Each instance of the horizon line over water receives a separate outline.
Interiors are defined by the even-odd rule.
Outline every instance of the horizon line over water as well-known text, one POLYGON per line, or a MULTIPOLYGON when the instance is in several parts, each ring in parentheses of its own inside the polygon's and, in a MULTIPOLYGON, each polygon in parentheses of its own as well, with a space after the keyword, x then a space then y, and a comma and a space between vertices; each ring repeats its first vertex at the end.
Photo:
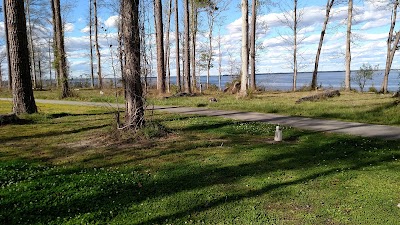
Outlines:
MULTIPOLYGON (((268 90, 288 91, 292 89, 292 85, 293 73, 260 73, 256 75, 256 81, 257 87, 262 87, 268 90)), ((339 89, 344 87, 345 71, 322 71, 318 73, 317 81, 317 85, 323 88, 328 88, 339 89)), ((389 91, 399 91, 400 75, 398 70, 391 70, 389 75, 388 88, 389 91)), ((312 77, 312 72, 299 72, 297 78, 297 85, 296 89, 299 89, 310 86, 312 77)), ((383 71, 376 71, 372 80, 367 80, 365 84, 364 91, 368 91, 369 87, 374 87, 379 90, 383 79, 383 71)), ((239 76, 225 75, 227 74, 221 76, 221 85, 223 90, 228 82, 230 83, 239 76)), ((218 86, 218 75, 212 75, 210 78, 210 84, 218 86)), ((207 77, 203 75, 197 78, 197 82, 205 85, 207 77)), ((351 88, 353 89, 360 90, 359 85, 353 81, 351 81, 351 88)), ((171 77, 171 84, 175 84, 177 80, 175 76, 171 77)), ((156 77, 151 77, 150 83, 156 82, 156 77)), ((357 71, 352 71, 351 76, 353 77, 357 71)))
MULTIPOLYGON (((292 90, 292 85, 293 73, 260 73, 256 75, 256 79, 257 87, 260 88, 271 91, 288 91, 292 90)), ((318 73, 317 81, 317 85, 325 89, 339 89, 344 88, 344 83, 345 71, 322 71, 318 73)), ((388 88, 389 91, 400 91, 400 70, 391 70, 389 75, 388 88)), ((297 85, 296 89, 298 90, 304 87, 310 87, 312 76, 312 72, 298 72, 297 85)), ((371 80, 367 80, 363 91, 368 91, 369 87, 374 87, 379 90, 383 79, 383 71, 377 71, 371 80)), ((84 87, 89 86, 90 78, 71 78, 70 81, 71 85, 79 87, 80 86, 84 87)), ((224 89, 227 83, 231 83, 233 80, 238 79, 238 75, 234 76, 225 74, 221 76, 221 88, 224 89)), ((197 76, 197 85, 202 84, 204 90, 207 78, 205 75, 197 76)), ((218 75, 210 75, 210 84, 218 87, 219 83, 218 79, 219 79, 218 75)), ((156 85, 157 77, 152 76, 148 78, 148 85, 156 85)), ((360 90, 359 86, 353 81, 351 81, 351 88, 353 89, 360 90)), ((110 84, 114 82, 114 78, 104 78, 104 82, 110 84)), ((171 76, 170 84, 176 84, 176 76, 171 76)), ((121 88, 121 79, 117 77, 117 85, 121 88)), ((352 76, 354 76, 357 71, 352 71, 352 76)), ((97 85, 98 81, 95 77, 95 85, 97 85)))

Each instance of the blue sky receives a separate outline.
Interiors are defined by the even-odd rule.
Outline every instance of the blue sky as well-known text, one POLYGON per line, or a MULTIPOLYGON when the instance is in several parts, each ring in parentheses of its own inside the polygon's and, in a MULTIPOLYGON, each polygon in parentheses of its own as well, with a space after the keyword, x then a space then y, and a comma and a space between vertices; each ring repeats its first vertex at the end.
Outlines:
MULTIPOLYGON (((386 42, 390 21, 390 8, 384 7, 385 3, 355 1, 354 5, 355 9, 354 16, 352 52, 352 70, 356 70, 364 63, 369 63, 373 65, 379 64, 380 68, 384 68, 386 57, 386 42)), ((291 72, 291 53, 290 46, 280 37, 288 34, 288 29, 284 27, 279 19, 282 15, 281 7, 273 6, 268 9, 264 7, 258 17, 259 22, 267 25, 268 29, 258 29, 258 43, 264 47, 263 51, 259 51, 258 60, 256 65, 258 73, 275 72, 291 72)), ((71 74, 75 77, 85 76, 89 75, 89 41, 87 29, 88 7, 88 1, 77 0, 66 20, 66 45, 71 74)), ((300 45, 302 71, 312 71, 325 12, 326 0, 315 0, 309 1, 299 0, 299 8, 304 10, 303 19, 301 23, 302 30, 300 35, 303 41, 300 45)), ((347 12, 347 5, 345 3, 334 6, 323 46, 319 69, 323 71, 336 70, 344 70, 345 35, 347 12)), ((240 67, 241 23, 240 1, 234 0, 229 4, 229 9, 222 14, 221 37, 223 73, 227 74, 233 65, 240 67)), ((116 51, 116 40, 115 27, 118 17, 116 13, 109 9, 103 8, 99 12, 99 17, 104 29, 101 30, 100 43, 105 76, 112 77, 110 51, 116 51), (110 49, 110 44, 114 46, 110 49)), ((202 23, 198 39, 198 46, 202 46, 205 34, 208 32, 204 17, 205 13, 200 13, 202 23)), ((175 57, 174 47, 172 44, 171 59, 171 73, 175 75, 175 57)), ((219 54, 216 41, 218 33, 216 26, 213 43, 215 56, 219 54)), ((214 67, 210 73, 217 75, 217 57, 215 57, 214 67)), ((397 56, 393 64, 393 68, 399 68, 397 56)), ((174 31, 172 26, 171 31, 171 42, 174 43, 174 31)), ((156 63, 154 59, 152 68, 156 68, 156 63)), ((4 26, 0 22, 1 34, 4 26)), ((290 7, 293 0, 288 1, 290 7)))

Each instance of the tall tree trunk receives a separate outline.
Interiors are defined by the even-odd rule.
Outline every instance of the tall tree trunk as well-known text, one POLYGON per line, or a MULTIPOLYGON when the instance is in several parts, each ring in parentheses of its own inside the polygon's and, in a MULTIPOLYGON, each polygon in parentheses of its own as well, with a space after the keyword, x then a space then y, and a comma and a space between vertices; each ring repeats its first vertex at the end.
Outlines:
POLYGON ((172 6, 172 0, 169 0, 168 3, 167 23, 166 28, 166 33, 165 52, 165 67, 167 82, 167 88, 168 94, 170 91, 170 36, 170 26, 171 22, 172 6))
POLYGON ((51 90, 53 85, 52 76, 52 64, 51 49, 51 38, 49 38, 48 43, 48 55, 49 59, 48 57, 49 61, 49 74, 50 84, 50 88, 51 90))
POLYGON ((242 72, 241 77, 241 83, 240 96, 245 97, 243 96, 247 96, 247 87, 248 67, 249 56, 248 47, 248 0, 242 0, 242 6, 241 4, 242 14, 242 53, 241 58, 242 56, 241 63, 242 67, 241 72, 242 72))
POLYGON ((8 29, 7 31, 10 59, 9 63, 11 68, 12 82, 13 106, 13 112, 17 114, 28 113, 36 113, 37 109, 33 93, 30 71, 29 60, 29 53, 27 40, 27 31, 24 7, 24 1, 18 0, 7 0, 4 8, 5 8, 7 14, 6 18, 7 18, 6 22, 8 29))
POLYGON ((397 9, 399 4, 399 0, 396 0, 393 4, 393 6, 391 18, 391 25, 388 37, 387 44, 387 56, 385 70, 380 92, 383 93, 387 93, 388 91, 388 78, 395 53, 397 49, 399 43, 400 37, 400 31, 396 32, 394 37, 394 30, 397 17, 397 9))
POLYGON ((98 85, 99 89, 102 89, 103 87, 102 71, 101 62, 101 56, 99 44, 98 35, 98 21, 97 4, 97 0, 94 0, 93 2, 94 18, 94 22, 95 40, 95 46, 97 58, 97 69, 98 81, 98 85))
POLYGON ((189 18, 191 18, 190 25, 191 23, 192 28, 190 33, 191 35, 191 54, 190 58, 191 62, 191 76, 192 74, 191 80, 191 84, 193 89, 197 89, 196 76, 196 53, 197 33, 197 29, 198 24, 197 20, 198 14, 198 9, 196 5, 195 1, 191 1, 191 14, 189 18))
MULTIPOLYGON (((120 70, 122 83, 125 83, 123 73, 124 75, 124 67, 125 63, 124 59, 123 42, 123 19, 121 19, 119 20, 118 29, 118 38, 119 52, 120 70)), ((120 14, 122 14, 123 10, 123 0, 120 0, 120 14)))
POLYGON ((252 90, 256 90, 256 83, 255 66, 256 46, 255 48, 256 32, 256 27, 257 7, 257 1, 259 0, 252 0, 252 14, 250 28, 250 87, 252 90))
POLYGON ((180 46, 179 39, 179 25, 178 6, 178 0, 175 0, 175 36, 176 54, 176 84, 179 92, 181 92, 181 84, 180 67, 180 49, 179 44, 180 46))
POLYGON ((4 21, 6 41, 6 51, 7 55, 8 69, 8 88, 11 92, 12 88, 12 78, 11 69, 10 56, 9 43, 9 39, 7 33, 8 35, 8 26, 6 22, 7 20, 7 12, 6 1, 8 0, 3 0, 3 5, 4 17, 4 21))
POLYGON ((319 61, 320 56, 322 48, 323 41, 330 15, 330 11, 333 5, 334 1, 335 0, 328 0, 327 2, 326 9, 326 13, 324 22, 323 27, 321 33, 320 39, 317 52, 315 61, 315 65, 313 73, 311 85, 311 89, 315 89, 317 86, 317 77, 319 61))
POLYGON ((346 65, 345 84, 345 89, 346 91, 350 91, 351 89, 351 81, 350 83, 351 77, 351 34, 352 18, 353 4, 353 0, 348 0, 348 8, 347 27, 346 47, 346 65))
POLYGON ((71 93, 69 89, 68 80, 65 49, 64 44, 64 38, 62 22, 61 18, 60 5, 60 0, 51 0, 53 4, 53 14, 55 19, 55 23, 52 25, 55 26, 55 32, 56 30, 55 37, 57 46, 56 47, 56 55, 55 59, 59 76, 60 81, 62 90, 61 91, 61 97, 64 98, 69 97, 71 93))
POLYGON ((0 91, 2 89, 3 85, 3 80, 2 75, 3 77, 3 73, 2 68, 0 63, 0 91))
POLYGON ((33 88, 36 89, 37 87, 36 65, 35 54, 35 52, 33 40, 33 36, 32 27, 30 10, 31 2, 30 0, 26 0, 25 11, 26 11, 27 23, 27 27, 28 45, 30 56, 31 73, 33 85, 33 88))
POLYGON ((212 41, 213 37, 213 31, 215 22, 216 14, 215 16, 215 11, 218 10, 216 6, 212 5, 208 6, 208 26, 209 30, 208 31, 208 52, 206 62, 207 76, 206 85, 206 89, 209 89, 210 81, 210 71, 212 66, 213 54, 213 45, 212 41))
POLYGON ((39 79, 39 83, 38 87, 39 85, 39 90, 43 90, 43 82, 42 77, 44 76, 42 76, 41 61, 42 60, 40 55, 39 53, 38 61, 38 65, 39 79))
POLYGON ((123 38, 125 50, 125 56, 126 64, 124 67, 125 91, 126 96, 125 99, 126 103, 125 116, 126 127, 132 130, 136 130, 144 126, 145 122, 144 117, 144 110, 143 93, 140 75, 140 46, 139 23, 139 0, 123 0, 123 3, 121 19, 123 20, 123 38))
POLYGON ((221 44, 221 35, 220 30, 219 28, 218 41, 218 46, 219 58, 218 62, 219 66, 218 72, 219 72, 218 76, 218 80, 219 90, 222 91, 221 81, 222 73, 222 61, 221 44))
POLYGON ((184 72, 185 88, 185 92, 190 93, 192 92, 191 87, 191 79, 190 74, 191 76, 190 65, 190 48, 189 29, 189 5, 188 0, 184 0, 184 60, 184 72))
POLYGON ((298 16, 297 7, 297 0, 294 0, 294 9, 293 32, 294 41, 293 44, 294 44, 293 49, 293 84, 292 91, 295 92, 297 88, 297 77, 298 69, 297 54, 297 50, 298 46, 297 37, 298 16))
POLYGON ((163 94, 166 92, 165 79, 166 76, 165 71, 164 50, 164 35, 163 31, 162 12, 162 7, 161 0, 154 0, 154 11, 155 23, 156 35, 157 57, 157 89, 159 92, 159 94, 163 94))
POLYGON ((207 75, 206 88, 209 89, 210 79, 210 70, 212 66, 213 47, 212 43, 213 35, 213 31, 214 21, 212 18, 209 22, 210 24, 208 37, 209 45, 209 49, 207 59, 207 75))
POLYGON ((93 53, 93 39, 92 35, 93 23, 93 17, 92 13, 93 9, 93 0, 89 0, 89 35, 90 53, 90 70, 91 84, 91 88, 94 88, 94 70, 93 53))
POLYGON ((56 87, 58 88, 60 85, 61 84, 60 79, 58 60, 59 60, 58 53, 57 47, 58 49, 58 47, 56 35, 57 31, 56 24, 56 17, 54 5, 54 0, 50 0, 50 1, 52 12, 53 38, 53 60, 53 65, 55 69, 55 75, 56 87))

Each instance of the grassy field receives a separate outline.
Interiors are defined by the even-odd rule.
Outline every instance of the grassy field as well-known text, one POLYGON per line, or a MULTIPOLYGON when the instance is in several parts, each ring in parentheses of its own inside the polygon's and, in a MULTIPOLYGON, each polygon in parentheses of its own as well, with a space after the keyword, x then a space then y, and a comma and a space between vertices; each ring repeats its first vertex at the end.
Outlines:
MULTIPOLYGON (((378 140, 341 135, 306 132, 288 127, 284 127, 284 142, 273 143, 274 126, 261 123, 246 123, 210 117, 164 114, 147 115, 148 124, 159 124, 141 132, 136 139, 128 135, 119 136, 113 125, 113 115, 107 110, 100 108, 38 104, 41 114, 22 116, 21 124, 0 126, 0 224, 375 224, 397 224, 400 217, 400 192, 400 142, 378 140)), ((0 101, 0 113, 10 112, 11 103, 0 101)))
MULTIPOLYGON (((368 93, 342 92, 341 96, 316 102, 305 102, 298 104, 295 103, 299 98, 310 95, 315 94, 315 92, 299 92, 293 93, 271 92, 255 93, 244 99, 237 99, 236 95, 226 94, 217 92, 207 93, 193 97, 181 97, 161 98, 156 95, 148 94, 147 98, 148 104, 184 106, 199 107, 199 106, 219 109, 230 110, 251 111, 255 112, 272 113, 287 115, 329 119, 377 124, 393 125, 400 126, 400 115, 398 112, 400 108, 398 99, 392 98, 390 94, 384 95, 372 93, 368 93), (216 97, 219 102, 209 102, 210 97, 216 97)), ((115 102, 115 92, 112 90, 104 90, 104 94, 100 95, 98 90, 81 90, 75 91, 76 96, 67 100, 115 102)), ((54 91, 35 91, 35 97, 39 99, 58 99, 58 92, 54 91)), ((0 97, 10 97, 10 94, 6 92, 0 92, 0 97)), ((123 102, 122 97, 118 101, 123 102)), ((119 91, 120 97, 123 93, 119 91)))

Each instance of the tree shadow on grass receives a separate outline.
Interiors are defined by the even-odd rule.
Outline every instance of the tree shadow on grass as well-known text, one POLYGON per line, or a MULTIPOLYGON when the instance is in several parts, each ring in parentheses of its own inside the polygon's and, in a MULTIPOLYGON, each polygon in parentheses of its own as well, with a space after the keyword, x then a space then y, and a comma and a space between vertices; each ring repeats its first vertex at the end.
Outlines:
MULTIPOLYGON (((13 199, 3 196, 8 200, 6 205, 1 206, 6 210, 0 221, 7 223, 42 223, 67 221, 73 218, 90 213, 96 216, 86 218, 86 222, 108 223, 121 213, 132 213, 130 208, 145 201, 157 201, 161 198, 193 190, 202 189, 222 184, 228 186, 236 183, 245 178, 255 177, 279 171, 289 170, 305 170, 304 174, 293 179, 267 184, 255 190, 229 193, 224 197, 220 197, 209 201, 192 201, 194 203, 177 210, 173 209, 167 213, 154 212, 147 218, 138 218, 132 224, 161 224, 171 220, 187 218, 190 214, 214 209, 222 205, 261 195, 279 189, 339 173, 344 169, 351 170, 359 170, 370 165, 379 165, 392 161, 394 157, 400 157, 398 149, 399 142, 374 140, 365 144, 365 139, 353 137, 340 137, 327 138, 322 134, 311 134, 307 132, 293 132, 286 139, 303 139, 299 142, 278 144, 274 145, 264 144, 265 154, 259 153, 256 161, 243 158, 241 162, 225 164, 221 163, 202 165, 199 157, 199 163, 187 162, 178 163, 167 166, 158 165, 160 169, 159 174, 169 174, 158 178, 144 173, 130 178, 128 183, 117 181, 118 174, 113 173, 109 176, 102 173, 99 174, 92 169, 88 172, 71 173, 67 170, 62 170, 40 182, 42 186, 35 186, 32 190, 32 195, 13 199), (50 187, 53 182, 77 194, 92 186, 97 186, 93 192, 88 191, 76 197, 72 194, 62 197, 62 189, 54 189, 50 187), (47 200, 47 204, 28 204, 34 200, 39 200, 47 195, 55 198, 47 200), (374 153, 375 148, 379 149, 383 147, 395 150, 378 154, 374 153), (22 207, 15 211, 12 206, 29 205, 28 207, 22 207), (96 176, 104 176, 109 179, 96 180, 96 176), (320 166, 321 161, 327 164, 328 168, 320 166), (86 180, 86 175, 93 176, 93 180, 86 180)), ((253 151, 254 146, 240 146, 241 140, 235 135, 224 135, 225 141, 236 144, 229 147, 230 153, 225 156, 227 161, 235 157, 242 157, 238 152, 253 151)), ((212 131, 236 124, 235 122, 219 122, 215 125, 204 126, 202 132, 212 131)), ((183 156, 179 155, 185 151, 191 151, 194 147, 188 147, 180 150, 170 151, 165 154, 154 155, 153 157, 164 157, 168 155, 183 156)), ((194 125, 185 131, 197 131, 199 125, 194 125)), ((139 165, 143 159, 137 159, 135 164, 139 165)), ((171 143, 165 143, 168 147, 172 147, 171 143)), ((118 166, 123 166, 127 162, 123 162, 118 166)), ((192 140, 184 140, 187 144, 192 140)), ((13 193, 17 196, 22 193, 13 193)), ((257 149, 261 144, 257 143, 257 149)))
MULTIPOLYGON (((68 113, 62 112, 60 113, 54 113, 48 114, 48 117, 53 119, 58 118, 66 117, 71 116, 86 116, 103 115, 108 115, 117 113, 115 112, 106 112, 90 113, 84 113, 80 114, 74 113, 68 113)), ((122 112, 124 111, 119 111, 122 112)))
POLYGON ((102 124, 104 125, 89 126, 77 129, 75 129, 64 131, 55 132, 53 131, 41 133, 30 135, 14 136, 2 138, 0 138, 0 143, 4 143, 12 141, 21 141, 26 140, 24 141, 34 138, 38 138, 53 137, 63 135, 74 134, 91 130, 93 130, 107 127, 110 125, 108 124, 102 124))

